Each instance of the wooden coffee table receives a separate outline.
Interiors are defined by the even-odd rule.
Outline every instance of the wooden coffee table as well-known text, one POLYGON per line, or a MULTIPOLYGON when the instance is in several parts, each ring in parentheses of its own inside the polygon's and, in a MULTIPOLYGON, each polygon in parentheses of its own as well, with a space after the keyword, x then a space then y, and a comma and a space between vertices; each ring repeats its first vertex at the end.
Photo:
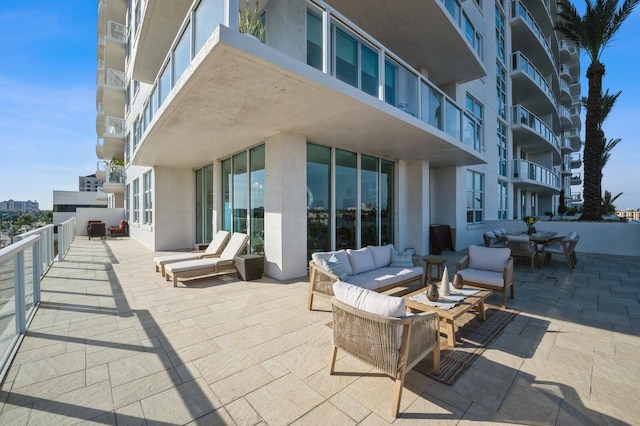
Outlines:
POLYGON ((472 296, 468 296, 449 310, 443 310, 436 307, 423 304, 410 299, 410 297, 426 292, 425 287, 404 296, 406 305, 411 312, 437 312, 443 326, 444 330, 439 330, 447 336, 449 346, 455 347, 455 320, 473 308, 477 310, 479 320, 484 321, 485 315, 484 300, 493 293, 491 290, 481 290, 472 296))

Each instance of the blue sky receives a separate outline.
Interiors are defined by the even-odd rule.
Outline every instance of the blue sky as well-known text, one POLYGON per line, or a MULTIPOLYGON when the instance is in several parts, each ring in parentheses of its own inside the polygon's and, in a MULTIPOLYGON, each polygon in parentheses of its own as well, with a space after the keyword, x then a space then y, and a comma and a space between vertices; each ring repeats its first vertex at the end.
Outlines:
MULTIPOLYGON (((78 176, 93 174, 96 168, 95 96, 96 92, 97 0, 0 0, 0 39, 3 45, 3 56, 0 69, 0 200, 38 200, 41 209, 52 209, 52 190, 78 190, 78 176)), ((640 164, 640 142, 637 137, 637 125, 640 115, 640 85, 637 78, 637 70, 640 64, 640 8, 637 8, 624 24, 611 46, 607 48, 602 58, 606 66, 603 88, 623 92, 604 126, 607 139, 621 138, 622 142, 613 150, 609 164, 605 167, 602 187, 614 194, 624 193, 614 204, 619 208, 640 208, 640 187, 637 168, 640 164)), ((582 54, 582 97, 587 95, 585 75, 588 58, 582 54)), ((574 2, 580 11, 584 9, 583 0, 574 2)), ((574 192, 581 191, 580 187, 573 187, 574 192)))

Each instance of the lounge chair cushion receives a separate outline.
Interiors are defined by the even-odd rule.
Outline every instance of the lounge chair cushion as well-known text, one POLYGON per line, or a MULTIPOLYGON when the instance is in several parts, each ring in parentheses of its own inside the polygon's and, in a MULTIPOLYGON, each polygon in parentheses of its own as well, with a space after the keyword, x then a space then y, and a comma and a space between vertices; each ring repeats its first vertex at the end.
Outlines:
POLYGON ((366 247, 357 250, 347 249, 347 254, 351 267, 354 276, 355 275, 374 270, 376 268, 373 257, 370 250, 366 247))
POLYGON ((364 311, 375 314, 390 317, 402 317, 406 316, 406 306, 403 298, 386 295, 344 282, 339 281, 333 284, 333 290, 336 298, 343 303, 364 311))
POLYGON ((203 259, 190 260, 182 262, 167 264, 165 267, 166 270, 174 273, 177 272, 181 272, 197 270, 209 268, 214 269, 216 264, 221 259, 217 258, 205 258, 203 259))
POLYGON ((494 248, 471 245, 469 248, 469 268, 474 269, 497 272, 502 272, 506 266, 509 260, 511 252, 510 248, 494 248))
POLYGON ((205 251, 205 253, 210 254, 215 254, 221 251, 224 244, 230 237, 230 232, 221 230, 217 232, 205 251))
POLYGON ((319 259, 323 259, 327 260, 334 256, 341 262, 344 267, 345 271, 348 275, 354 275, 348 259, 347 254, 345 250, 339 250, 337 251, 321 252, 317 252, 312 254, 312 259, 318 266, 322 267, 321 260, 319 259))
POLYGON ((390 244, 391 245, 377 246, 368 246, 373 258, 375 267, 376 269, 389 266, 391 262, 391 252, 394 247, 390 244))
POLYGON ((356 275, 349 276, 349 283, 358 286, 371 290, 377 290, 413 277, 421 277, 423 272, 422 267, 402 268, 397 268, 388 266, 371 271, 356 275))
MULTIPOLYGON (((460 269, 457 273, 462 276, 463 280, 468 282, 479 283, 500 287, 504 287, 504 280, 502 274, 498 274, 494 271, 490 271, 477 269, 471 269, 460 269)), ((496 250, 495 248, 491 250, 496 250)))
POLYGON ((390 267, 411 268, 414 266, 412 257, 412 253, 408 251, 400 252, 392 250, 391 255, 391 260, 390 267))
POLYGON ((195 253, 181 253, 183 254, 168 255, 157 257, 153 259, 155 263, 160 264, 164 264, 176 262, 180 261, 193 260, 198 259, 199 255, 195 253))

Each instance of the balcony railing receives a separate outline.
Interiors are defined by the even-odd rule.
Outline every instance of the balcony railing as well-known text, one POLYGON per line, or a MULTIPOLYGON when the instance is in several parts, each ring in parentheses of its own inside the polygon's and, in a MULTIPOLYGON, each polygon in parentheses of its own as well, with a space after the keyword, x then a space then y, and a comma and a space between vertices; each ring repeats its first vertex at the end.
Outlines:
POLYGON ((563 39, 564 40, 560 40, 559 44, 560 50, 566 50, 570 53, 572 54, 576 54, 579 52, 578 51, 575 46, 574 46, 570 44, 565 40, 563 39))
POLYGON ((580 185, 582 182, 581 174, 579 173, 574 173, 571 177, 571 185, 580 185))
POLYGON ((525 21, 532 31, 536 37, 540 42, 547 53, 549 57, 552 62, 554 57, 548 42, 540 28, 533 17, 529 12, 525 6, 519 1, 511 1, 511 14, 512 18, 520 17, 525 21))
POLYGON ((560 150, 560 145, 557 137, 549 127, 541 120, 521 105, 512 106, 512 124, 522 124, 541 136, 557 149, 560 150))
MULTIPOLYGON (((0 315, 3 319, 0 323, 0 382, 2 381, 15 354, 15 350, 24 337, 28 326, 40 301, 40 281, 54 260, 54 225, 48 225, 41 228, 18 235, 13 238, 14 243, 0 250, 0 291, 2 295, 0 299, 0 315)), ((59 226, 58 241, 59 260, 63 258, 66 253, 75 233, 75 217, 59 226), (68 222, 68 229, 63 229, 68 222)))
POLYGON ((126 74, 123 72, 115 70, 109 68, 106 71, 106 75, 99 75, 97 79, 98 81, 98 85, 103 85, 114 89, 121 90, 125 90, 127 85, 127 81, 126 74))
POLYGON ((112 165, 108 165, 106 171, 106 175, 105 184, 125 184, 125 167, 123 166, 112 165))
POLYGON ((560 80, 560 88, 563 92, 564 91, 570 95, 571 95, 571 89, 569 84, 565 81, 561 79, 560 80))
MULTIPOLYGON (((361 78, 357 78, 355 83, 350 82, 341 76, 340 72, 323 63, 324 58, 316 68, 336 78, 358 87, 363 91, 445 132, 457 140, 477 150, 481 149, 481 144, 475 144, 472 138, 464 138, 463 109, 416 70, 388 50, 382 44, 362 30, 352 30, 358 27, 343 16, 327 7, 328 13, 320 13, 320 20, 329 19, 329 25, 337 25, 342 34, 366 46, 365 52, 375 64, 372 69, 365 69, 362 63, 358 64, 358 73, 373 79, 367 84, 363 83, 361 78), (380 58, 383 65, 379 66, 380 58)), ((186 20, 182 28, 182 37, 175 40, 147 97, 144 102, 144 113, 138 118, 139 128, 133 132, 133 148, 137 147, 156 114, 190 63, 220 22, 201 21, 197 19, 202 2, 187 16, 196 16, 195 21, 186 20), (185 52, 180 49, 191 44, 195 47, 185 52), (190 40, 190 34, 196 34, 197 40, 190 40), (179 58, 183 58, 181 63, 175 63, 179 58)), ((329 52, 326 58, 336 59, 337 50, 330 31, 325 35, 321 30, 317 41, 320 52, 325 50, 329 52)), ((460 12, 457 0, 442 0, 446 8, 460 26, 461 18, 456 18, 460 12)), ((319 10, 321 2, 316 2, 319 10)), ((324 26, 321 20, 319 28, 324 26)), ((553 96, 549 90, 549 96, 553 96)))
POLYGON ((105 132, 105 136, 117 138, 124 138, 125 130, 125 120, 120 118, 112 117, 108 116, 105 120, 106 125, 105 132))
POLYGON ((567 76, 571 76, 570 68, 565 64, 561 64, 560 67, 560 74, 566 74, 567 76))
POLYGON ((556 99, 549 85, 542 75, 530 61, 520 52, 514 52, 512 55, 512 69, 515 71, 521 71, 528 75, 550 100, 554 106, 557 105, 556 99))
POLYGON ((535 182, 539 184, 557 188, 560 188, 560 178, 557 173, 549 169, 538 164, 527 161, 525 160, 517 159, 513 161, 513 177, 517 179, 535 182))
POLYGON ((560 105, 558 109, 559 114, 560 116, 569 120, 571 119, 571 116, 569 108, 565 106, 561 105, 560 105))
POLYGON ((121 43, 125 43, 127 38, 127 31, 125 26, 119 23, 112 21, 108 21, 108 36, 116 41, 121 43))
POLYGON ((573 203, 577 203, 582 202, 581 192, 572 192, 571 195, 571 202, 573 203))

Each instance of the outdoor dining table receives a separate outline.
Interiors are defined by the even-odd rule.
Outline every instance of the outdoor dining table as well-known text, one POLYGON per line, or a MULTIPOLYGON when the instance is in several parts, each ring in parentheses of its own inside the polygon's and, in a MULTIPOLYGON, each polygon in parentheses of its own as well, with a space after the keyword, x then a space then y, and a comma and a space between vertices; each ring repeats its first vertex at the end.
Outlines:
MULTIPOLYGON (((529 236, 529 240, 535 243, 536 255, 536 261, 539 266, 540 264, 540 258, 542 255, 542 249, 544 245, 548 243, 555 238, 558 234, 557 232, 545 231, 540 231, 527 235, 529 236)), ((525 232, 515 233, 507 233, 510 235, 522 235, 526 234, 526 230, 525 232)))

